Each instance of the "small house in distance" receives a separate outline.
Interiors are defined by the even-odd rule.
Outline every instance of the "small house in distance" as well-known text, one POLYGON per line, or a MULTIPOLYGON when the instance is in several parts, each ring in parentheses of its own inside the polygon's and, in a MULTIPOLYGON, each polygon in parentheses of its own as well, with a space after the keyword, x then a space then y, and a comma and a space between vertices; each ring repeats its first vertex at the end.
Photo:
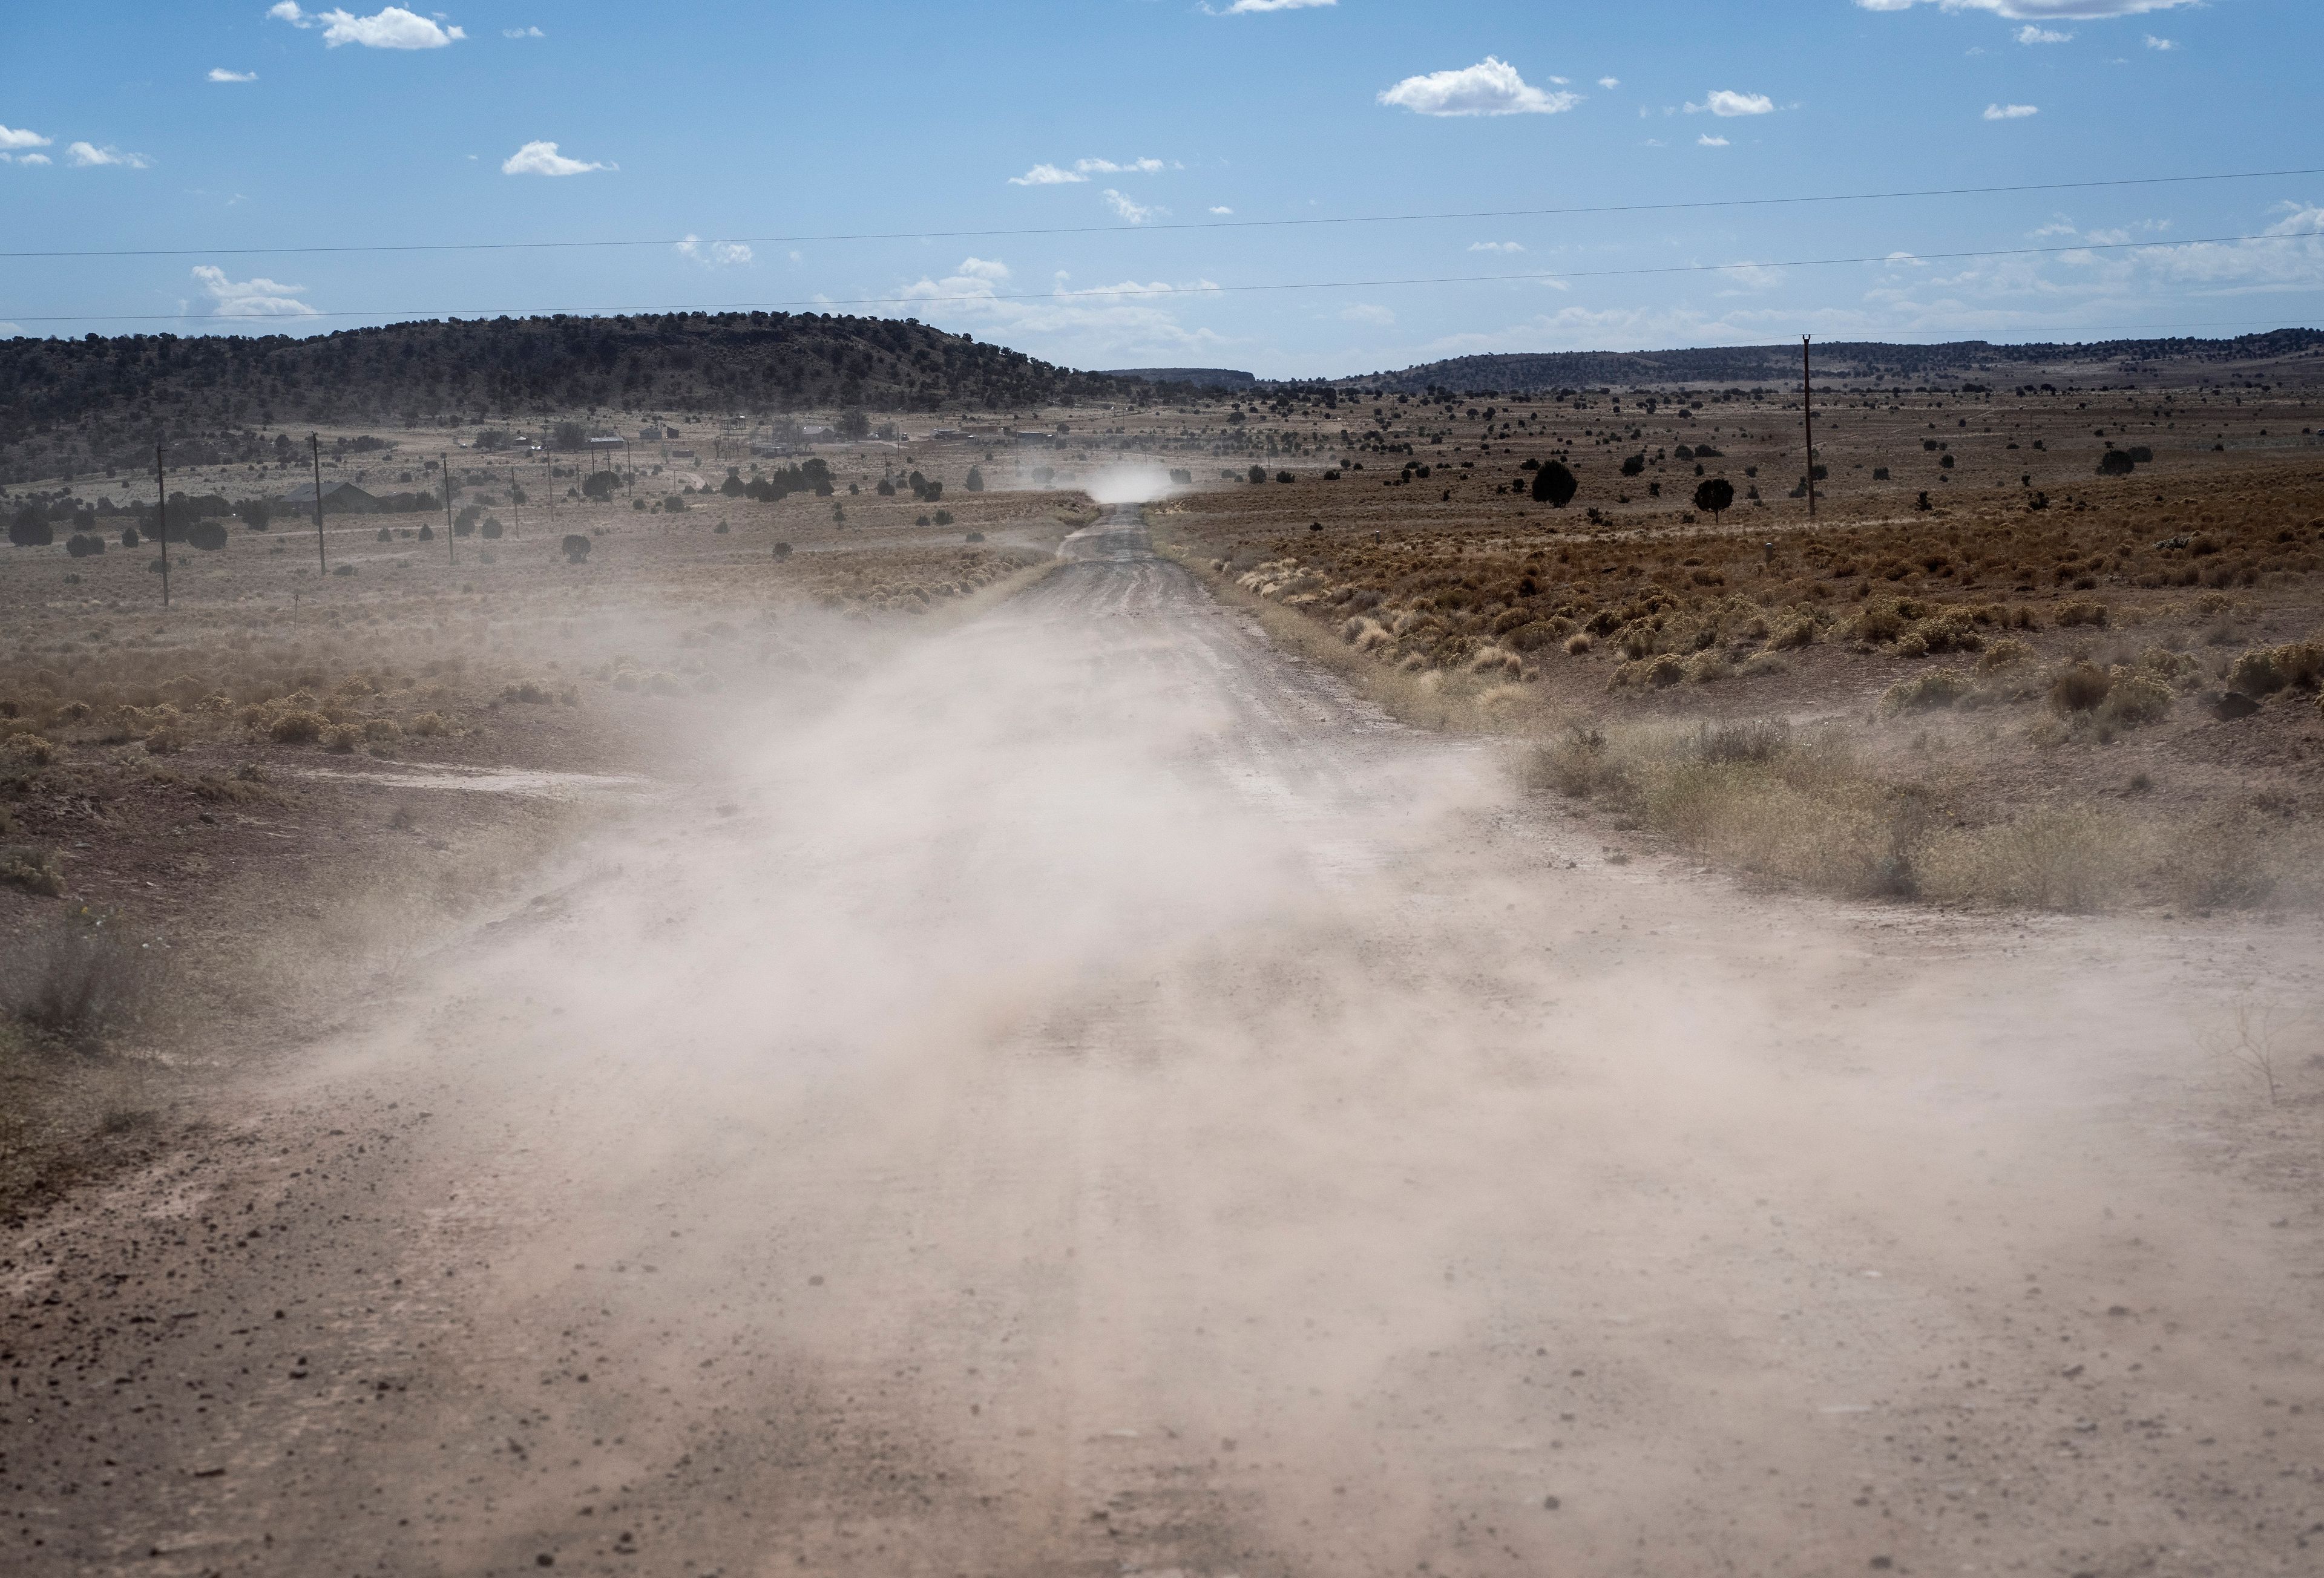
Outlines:
MULTIPOLYGON (((371 512, 378 507, 377 498, 353 483, 344 481, 328 481, 322 485, 323 508, 326 512, 345 514, 371 512)), ((286 509, 310 512, 316 505, 316 484, 310 481, 299 483, 285 495, 282 501, 286 509)))

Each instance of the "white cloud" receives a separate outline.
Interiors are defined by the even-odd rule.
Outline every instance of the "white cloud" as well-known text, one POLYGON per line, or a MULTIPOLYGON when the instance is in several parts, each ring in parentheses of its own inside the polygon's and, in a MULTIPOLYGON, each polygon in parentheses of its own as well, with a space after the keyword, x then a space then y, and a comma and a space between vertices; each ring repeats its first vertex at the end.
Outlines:
POLYGON ((1476 65, 1458 70, 1444 70, 1407 78, 1377 96, 1380 104, 1406 108, 1418 114, 1441 117, 1494 116, 1519 114, 1554 114, 1570 110, 1581 101, 1579 95, 1563 91, 1550 93, 1526 84, 1514 67, 1489 55, 1476 65))
POLYGON ((366 48, 413 50, 446 47, 466 37, 461 27, 445 25, 400 6, 389 5, 369 17, 360 17, 340 8, 318 13, 304 12, 293 0, 280 0, 265 14, 304 30, 322 26, 326 45, 333 49, 351 42, 366 48))
POLYGON ((576 175, 592 171, 618 170, 618 165, 578 161, 561 155, 555 141, 536 141, 525 144, 501 164, 503 173, 511 175, 531 174, 558 177, 576 175))
POLYGON ((52 145, 52 139, 29 130, 13 129, 0 124, 0 150, 12 150, 46 147, 52 145))
POLYGON ((1687 103, 1684 106, 1686 113, 1692 114, 1707 112, 1722 118, 1751 116, 1774 113, 1775 106, 1771 98, 1766 95, 1743 93, 1724 89, 1710 91, 1702 104, 1687 103))
POLYGON ((1859 8, 1878 12, 1903 12, 1918 4, 1934 4, 1946 12, 1981 11, 2012 20, 2097 20, 2151 13, 2199 3, 2199 0, 1855 0, 1859 8))
POLYGON ((1247 14, 1330 6, 1336 5, 1336 0, 1235 0, 1222 11, 1215 11, 1211 14, 1223 15, 1247 14))
POLYGON ((1471 252, 1522 253, 1526 250, 1522 243, 1512 242, 1480 242, 1471 243, 1467 249, 1471 252))
POLYGON ((1730 145, 1729 139, 1723 136, 1703 133, 1697 138, 1698 145, 1707 147, 1726 147, 1730 145))
POLYGON ((1128 351, 1179 352, 1216 347, 1223 338, 1210 329, 1191 329, 1178 322, 1167 304, 1185 298, 1214 296, 1219 287, 1205 279, 1187 284, 1128 281, 1111 286, 1070 290, 1060 284, 1055 294, 1011 298, 1001 295, 999 287, 1011 276, 1001 261, 970 258, 943 280, 924 278, 897 292, 907 300, 925 304, 927 316, 977 322, 1020 341, 1047 338, 1070 347, 1084 365, 1092 353, 1128 351))
POLYGON ((2045 29, 2028 23, 2014 35, 2015 41, 2022 45, 2057 44, 2070 41, 2075 35, 2071 32, 2045 29))
POLYGON ((514 40, 543 38, 547 36, 542 30, 536 25, 503 29, 502 34, 504 38, 514 40))
POLYGON ((1382 326, 1392 326, 1397 320, 1393 311, 1381 304, 1359 303, 1344 307, 1338 315, 1342 320, 1382 326))
POLYGON ((1989 122, 2021 119, 2034 116, 2039 114, 2038 106, 2017 104, 2001 105, 1993 103, 1985 109, 1982 118, 1989 122))
POLYGON ((84 141, 71 142, 65 151, 69 162, 76 167, 118 166, 140 170, 150 168, 152 162, 146 156, 133 152, 124 152, 109 145, 98 147, 84 141))
POLYGON ((1034 186, 1081 183, 1087 181, 1092 174, 1157 173, 1174 167, 1157 158, 1146 157, 1121 163, 1101 158, 1078 159, 1069 169, 1047 162, 1037 164, 1023 176, 1009 178, 1010 184, 1034 186))
POLYGON ((1215 216, 1231 216, 1235 212, 1231 206, 1213 206, 1207 211, 1215 216))
POLYGON ((1614 77, 1609 76, 1598 78, 1598 84, 1600 87, 1610 91, 1619 87, 1619 79, 1614 77))
POLYGON ((1108 206, 1119 216, 1133 225, 1142 224, 1155 217, 1167 215, 1168 209, 1155 206, 1139 205, 1114 188, 1107 188, 1101 194, 1108 206))
POLYGON ((48 155, 35 152, 17 154, 0 151, 0 163, 14 162, 31 166, 44 166, 51 164, 52 161, 48 155))
POLYGON ((258 74, 254 71, 237 72, 222 68, 213 68, 207 75, 207 80, 213 83, 245 83, 258 80, 258 74))
POLYGON ((2176 41, 2150 34, 2144 35, 2144 45, 2151 50, 2160 51, 2175 51, 2181 47, 2176 41))
POLYGON ((746 243, 724 241, 704 243, 690 233, 683 242, 675 244, 675 250, 684 256, 709 266, 734 266, 754 261, 754 251, 746 243))
POLYGON ((306 287, 281 283, 258 276, 244 281, 232 281, 222 269, 211 265, 198 265, 190 271, 212 306, 202 316, 226 318, 300 318, 319 316, 315 308, 296 298, 306 287))
POLYGON ((1721 276, 1731 288, 1719 292, 1723 297, 1750 292, 1765 292, 1784 282, 1785 272, 1778 267, 1748 262, 1721 266, 1721 276))

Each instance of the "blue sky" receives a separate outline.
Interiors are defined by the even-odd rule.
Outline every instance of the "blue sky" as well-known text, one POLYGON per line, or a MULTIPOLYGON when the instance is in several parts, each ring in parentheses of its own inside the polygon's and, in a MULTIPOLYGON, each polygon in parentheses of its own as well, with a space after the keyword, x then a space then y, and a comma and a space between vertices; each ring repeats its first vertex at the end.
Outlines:
POLYGON ((1356 372, 1465 353, 1773 341, 1785 336, 2015 339, 2237 332, 2324 320, 2324 176, 1784 206, 1293 226, 1242 223, 2080 181, 2324 166, 2312 83, 2324 29, 2313 0, 1636 0, 1632 5, 1383 0, 1015 0, 1008 5, 478 3, 442 11, 87 0, 0 14, 0 250, 166 249, 160 256, 1 261, 0 333, 313 331, 422 315, 740 306, 909 315, 1077 366, 1216 363, 1285 377, 1356 372), (549 241, 652 244, 503 252, 291 253, 289 245, 549 241), (1945 259, 1933 254, 2040 247, 2041 256, 1945 259), (2161 240, 2158 251, 2073 250, 2161 240), (1081 228, 1082 234, 927 234, 1081 228))

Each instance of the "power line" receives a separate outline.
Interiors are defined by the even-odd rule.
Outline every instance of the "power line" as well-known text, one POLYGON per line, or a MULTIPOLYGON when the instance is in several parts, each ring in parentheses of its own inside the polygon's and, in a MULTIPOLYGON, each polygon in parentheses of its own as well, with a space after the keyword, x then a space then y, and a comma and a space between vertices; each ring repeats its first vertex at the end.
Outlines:
POLYGON ((2324 175, 2324 167, 2273 170, 1805 196, 1730 198, 1616 205, 1263 219, 1231 219, 1143 224, 819 234, 704 238, 303 245, 298 246, 0 251, 0 260, 499 252, 734 245, 792 245, 827 243, 1140 234, 1185 231, 1205 232, 1384 224, 1588 216, 2087 190, 2324 175))
MULTIPOLYGON (((2247 234, 2155 242, 2135 242, 1914 253, 1899 249, 1876 255, 1711 264, 1676 264, 1601 270, 1266 283, 1135 286, 1032 292, 984 292, 941 296, 926 294, 763 302, 667 304, 621 308, 560 307, 312 311, 281 322, 295 323, 323 317, 413 320, 431 318, 532 317, 560 313, 579 316, 775 310, 879 306, 943 307, 1061 300, 1099 301, 1249 293, 1522 282, 1539 282, 1871 264, 1908 264, 2313 239, 2306 235, 2247 234)), ((106 315, 8 315, 16 323, 186 321, 184 314, 106 315)), ((258 323, 264 319, 236 318, 236 323, 258 323)))

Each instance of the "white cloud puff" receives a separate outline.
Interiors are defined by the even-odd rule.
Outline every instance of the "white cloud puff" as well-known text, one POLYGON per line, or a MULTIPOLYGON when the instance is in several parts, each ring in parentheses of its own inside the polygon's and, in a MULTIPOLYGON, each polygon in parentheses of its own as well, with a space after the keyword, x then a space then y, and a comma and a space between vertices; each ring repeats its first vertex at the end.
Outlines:
POLYGON ((1581 101, 1578 95, 1565 91, 1547 92, 1526 83, 1514 66, 1491 56, 1471 67, 1408 77, 1377 96, 1380 104, 1406 108, 1421 115, 1443 117, 1495 116, 1520 114, 1555 114, 1570 110, 1581 101))
POLYGON ((1688 103, 1683 107, 1688 114, 1708 113, 1721 118, 1748 117, 1773 113, 1775 107, 1771 98, 1766 95, 1744 93, 1725 89, 1710 91, 1702 104, 1688 103))
POLYGON ((1723 136, 1705 133, 1697 137, 1698 145, 1705 147, 1726 147, 1730 145, 1729 140, 1723 136))
POLYGON ((616 164, 582 161, 562 155, 555 141, 536 141, 525 144, 501 165, 503 174, 515 175, 530 174, 556 177, 574 176, 593 171, 619 170, 616 164))
POLYGON ((1859 8, 1878 12, 1903 12, 1918 4, 1934 4, 1946 12, 1982 11, 2012 20, 2098 20, 2152 13, 2197 4, 2199 0, 1855 0, 1859 8))
POLYGON ((1211 215, 1224 216, 1232 215, 1234 211, 1230 206, 1212 206, 1208 210, 1211 215))
POLYGON ((71 165, 80 168, 115 166, 140 170, 151 168, 151 161, 143 154, 122 151, 109 145, 100 147, 81 140, 67 145, 66 155, 71 165))
POLYGON ((1367 303, 1357 303, 1342 308, 1338 316, 1344 321, 1391 326, 1397 320, 1394 312, 1384 305, 1367 303))
POLYGON ((239 72, 222 68, 213 68, 207 73, 207 80, 213 83, 247 83, 258 80, 258 74, 254 71, 239 72))
POLYGON ((2176 41, 2149 33, 2144 36, 2144 44, 2148 49, 2159 51, 2175 51, 2181 47, 2176 41))
POLYGON ((1148 156, 1123 163, 1099 158, 1085 158, 1075 161, 1070 168, 1045 162, 1035 165, 1023 176, 1009 178, 1009 183, 1022 186, 1071 184, 1086 182, 1092 174, 1157 173, 1171 168, 1166 161, 1148 156))
POLYGON ((1598 86, 1604 89, 1610 91, 1619 87, 1619 78, 1608 75, 1598 79, 1598 86))
POLYGON ((265 14, 305 30, 321 26, 327 47, 336 48, 351 43, 368 48, 409 50, 443 48, 467 36, 460 27, 444 24, 399 6, 389 5, 369 17, 358 16, 341 8, 312 14, 302 10, 293 0, 280 0, 265 14))
POLYGON ((754 250, 746 243, 724 241, 705 243, 690 233, 683 242, 675 244, 675 250, 684 256, 709 266, 737 266, 754 261, 754 250))
POLYGON ((198 265, 190 271, 211 304, 202 316, 224 318, 300 318, 319 316, 315 308, 296 298, 306 287, 281 283, 260 277, 243 281, 231 280, 222 269, 210 265, 198 265))
POLYGON ((1506 253, 1509 254, 1521 253, 1526 250, 1522 243, 1512 242, 1491 242, 1481 241, 1470 243, 1467 250, 1473 252, 1506 253))
POLYGON ((523 27, 502 29, 502 37, 512 40, 540 39, 547 36, 543 31, 535 24, 523 27))
POLYGON ((1228 15, 1260 14, 1299 9, 1335 6, 1337 0, 1233 0, 1231 4, 1221 11, 1214 11, 1213 14, 1228 15))
POLYGON ((2023 45, 2057 44, 2070 41, 2074 33, 2043 28, 2028 23, 2013 35, 2016 42, 2023 45))
POLYGON ((1213 297, 1219 287, 1205 279, 1185 284, 1133 281, 1077 289, 1060 287, 1053 293, 1010 298, 999 289, 1011 276, 1002 261, 971 257, 943 280, 925 278, 902 289, 899 296, 954 320, 975 320, 1018 339, 1059 336, 1081 356, 1121 351, 1180 352, 1217 346, 1222 337, 1212 330, 1190 328, 1177 321, 1167 304, 1177 298, 1213 297))
POLYGON ((52 139, 29 130, 10 128, 0 124, 0 150, 14 150, 48 147, 52 144, 52 139))
POLYGON ((1991 122, 2022 119, 2038 115, 2038 106, 2018 104, 1989 104, 1983 113, 1983 119, 1991 122))
POLYGON ((1133 225, 1142 224, 1168 213, 1167 209, 1156 206, 1139 205, 1114 188, 1107 188, 1101 194, 1110 208, 1120 217, 1133 225))

